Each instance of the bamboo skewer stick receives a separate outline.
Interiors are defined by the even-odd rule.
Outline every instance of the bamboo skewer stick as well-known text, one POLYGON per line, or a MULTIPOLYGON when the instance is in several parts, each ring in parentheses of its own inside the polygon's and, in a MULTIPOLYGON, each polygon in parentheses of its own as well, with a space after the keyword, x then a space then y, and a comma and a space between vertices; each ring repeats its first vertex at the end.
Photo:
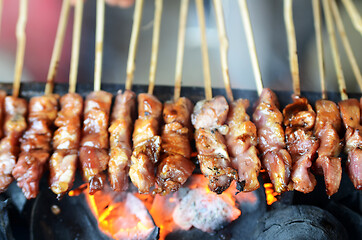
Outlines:
POLYGON ((324 62, 322 34, 321 25, 321 16, 320 1, 318 0, 312 0, 313 12, 314 18, 314 22, 316 39, 316 43, 318 59, 319 75, 320 75, 321 85, 322 99, 327 99, 326 85, 325 82, 325 67, 324 62))
POLYGON ((225 88, 227 95, 229 101, 234 101, 234 99, 232 91, 230 84, 229 72, 228 63, 228 52, 229 44, 226 32, 224 18, 223 9, 221 0, 214 0, 214 5, 216 17, 216 21, 217 25, 220 44, 220 53, 221 59, 222 73, 224 81, 225 88))
POLYGON ((51 59, 47 78, 47 82, 45 88, 45 94, 47 95, 52 93, 54 85, 54 80, 57 73, 59 62, 61 55, 67 25, 68 21, 70 6, 70 0, 63 0, 60 16, 54 46, 51 59))
POLYGON ((362 78, 360 70, 355 57, 354 55, 344 27, 337 4, 336 4, 335 0, 329 0, 330 5, 333 15, 334 15, 334 19, 336 23, 338 31, 344 47, 349 61, 351 65, 352 69, 360 88, 362 91, 362 78))
POLYGON ((339 87, 339 90, 341 95, 341 99, 344 100, 348 99, 348 97, 346 89, 346 85, 344 77, 338 49, 336 40, 334 27, 333 25, 333 21, 329 4, 328 5, 328 0, 323 0, 323 5, 325 18, 328 32, 330 41, 333 58, 339 87))
POLYGON ((254 38, 251 24, 250 19, 249 11, 248 9, 246 0, 239 0, 239 5, 244 27, 246 37, 250 56, 253 69, 254 77, 255 78, 258 95, 260 96, 261 93, 263 89, 263 84, 260 69, 256 50, 254 38))
POLYGON ((352 0, 342 0, 343 3, 351 19, 352 23, 357 31, 362 35, 362 19, 357 9, 352 0))
POLYGON ((105 8, 105 1, 103 0, 97 0, 97 4, 96 23, 96 33, 95 54, 95 58, 94 79, 94 91, 100 91, 101 89, 102 64, 103 52, 103 46, 104 30, 105 8))
POLYGON ((297 46, 293 17, 293 10, 292 8, 293 4, 293 0, 284 0, 284 21, 285 23, 288 42, 289 57, 291 73, 292 77, 294 94, 298 96, 300 95, 300 87, 299 68, 297 50, 297 46))
POLYGON ((77 0, 76 2, 74 16, 73 30, 72 47, 72 51, 70 68, 69 81, 69 93, 74 93, 76 90, 77 79, 78 69, 79 60, 80 46, 81 34, 82 26, 83 10, 84 4, 83 0, 77 0))
POLYGON ((176 61, 175 79, 174 98, 175 103, 179 98, 181 94, 182 71, 183 63, 185 41, 186 27, 188 10, 189 0, 181 0, 179 25, 178 38, 177 52, 176 61))
POLYGON ((154 26, 153 33, 151 59, 150 68, 149 81, 148 94, 152 94, 154 89, 156 72, 157 66, 159 44, 160 34, 161 22, 162 16, 163 0, 155 0, 155 7, 154 26))
POLYGON ((3 4, 3 0, 0 0, 0 35, 1 33, 1 28, 2 18, 3 4))
POLYGON ((133 20, 132 32, 130 42, 128 59, 127 64, 127 76, 126 80, 125 87, 127 90, 131 90, 134 76, 135 66, 135 60, 137 49, 139 35, 141 23, 142 21, 142 13, 144 0, 136 0, 135 5, 133 20))
POLYGON ((197 13, 200 27, 201 41, 202 58, 203 62, 204 82, 205 88, 205 96, 207 100, 211 100, 212 96, 211 78, 210 69, 208 51, 208 47, 206 35, 206 26, 205 22, 204 5, 203 0, 196 0, 197 13))
POLYGON ((15 72, 13 86, 13 94, 12 92, 13 97, 18 97, 19 93, 21 78, 23 68, 25 51, 26 39, 26 35, 25 31, 27 19, 28 0, 22 0, 20 1, 19 10, 19 15, 17 24, 16 28, 17 48, 16 55, 15 72))

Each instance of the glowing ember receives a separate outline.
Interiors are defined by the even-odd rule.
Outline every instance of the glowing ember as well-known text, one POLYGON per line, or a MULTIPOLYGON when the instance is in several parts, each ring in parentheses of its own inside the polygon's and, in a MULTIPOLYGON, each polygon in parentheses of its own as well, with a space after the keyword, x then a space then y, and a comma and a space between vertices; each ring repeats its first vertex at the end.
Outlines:
MULTIPOLYGON (((178 192, 170 194, 166 196, 141 194, 130 192, 114 192, 107 184, 103 190, 97 192, 93 195, 89 195, 87 190, 82 190, 86 196, 87 202, 98 222, 99 227, 104 233, 113 238, 118 239, 146 239, 153 231, 156 224, 160 229, 160 239, 165 239, 168 233, 177 230, 187 230, 194 227, 207 232, 215 231, 239 217, 241 213, 239 205, 248 204, 253 207, 257 205, 258 199, 253 192, 237 194, 236 185, 234 182, 223 194, 218 195, 212 192, 208 188, 208 180, 203 176, 199 174, 195 174, 189 180, 178 192)), ((78 195, 77 191, 70 191, 69 196, 78 195)))
POLYGON ((267 205, 271 205, 273 203, 277 201, 277 200, 276 196, 280 195, 280 194, 274 191, 274 187, 273 187, 272 183, 265 183, 264 185, 266 196, 267 205))

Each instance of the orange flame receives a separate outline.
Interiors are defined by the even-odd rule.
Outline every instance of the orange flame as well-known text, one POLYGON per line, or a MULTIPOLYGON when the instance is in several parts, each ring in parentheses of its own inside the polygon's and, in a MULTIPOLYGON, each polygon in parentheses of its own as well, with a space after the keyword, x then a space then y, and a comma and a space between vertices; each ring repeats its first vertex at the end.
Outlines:
POLYGON ((267 205, 273 205, 271 204, 275 202, 279 199, 276 198, 276 196, 280 195, 280 194, 274 191, 274 187, 273 187, 272 183, 265 183, 264 185, 266 196, 267 205))

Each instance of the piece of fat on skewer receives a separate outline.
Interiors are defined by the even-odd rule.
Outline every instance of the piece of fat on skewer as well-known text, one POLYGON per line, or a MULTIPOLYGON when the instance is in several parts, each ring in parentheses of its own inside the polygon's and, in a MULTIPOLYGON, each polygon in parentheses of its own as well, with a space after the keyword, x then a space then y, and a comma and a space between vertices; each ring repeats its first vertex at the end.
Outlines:
POLYGON ((69 78, 69 92, 60 98, 60 105, 61 109, 58 113, 54 123, 57 129, 54 133, 53 140, 53 147, 54 151, 50 159, 49 166, 50 175, 49 178, 49 185, 54 194, 60 199, 64 194, 70 190, 73 185, 78 161, 78 152, 80 144, 81 124, 83 109, 83 98, 79 94, 75 93, 76 88, 77 74, 81 34, 81 27, 83 11, 83 0, 78 0, 75 7, 75 18, 73 26, 73 40, 72 47, 71 66, 69 78))

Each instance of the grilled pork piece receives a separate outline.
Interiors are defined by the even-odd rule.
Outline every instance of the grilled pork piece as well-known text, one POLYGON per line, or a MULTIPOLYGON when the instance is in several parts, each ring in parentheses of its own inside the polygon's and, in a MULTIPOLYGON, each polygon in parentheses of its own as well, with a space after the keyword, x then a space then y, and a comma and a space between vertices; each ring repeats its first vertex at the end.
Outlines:
POLYGON ((323 174, 325 182, 327 195, 331 196, 338 191, 342 175, 341 158, 338 157, 341 151, 342 147, 342 142, 339 137, 339 134, 341 130, 341 124, 342 126, 339 110, 337 106, 334 102, 327 100, 320 100, 316 102, 316 114, 317 112, 316 122, 314 128, 314 133, 316 137, 320 140, 320 145, 318 151, 318 157, 314 164, 315 168, 319 174, 323 174))
POLYGON ((5 98, 5 107, 4 111, 5 115, 4 127, 5 137, 1 140, 0 145, 0 192, 4 191, 10 184, 13 181, 12 172, 16 164, 16 163, 20 149, 19 146, 19 140, 23 133, 26 129, 27 125, 26 121, 27 107, 27 103, 25 99, 17 98, 9 96, 5 98))
POLYGON ((136 95, 133 91, 126 90, 125 92, 119 91, 113 108, 111 119, 111 124, 108 130, 110 135, 110 159, 108 165, 108 171, 112 188, 116 191, 125 191, 128 187, 128 177, 131 155, 132 153, 131 136, 133 128, 133 121, 135 116, 136 100, 136 95))
POLYGON ((346 144, 344 150, 348 154, 347 167, 349 176, 356 189, 361 190, 362 188, 362 127, 360 123, 361 113, 360 104, 357 99, 350 99, 339 102, 339 106, 341 114, 342 119, 346 130, 345 137, 346 144))
POLYGON ((93 194, 104 187, 103 186, 106 177, 103 171, 107 168, 109 159, 108 150, 109 146, 108 133, 108 126, 110 109, 112 101, 112 94, 104 91, 96 91, 90 93, 87 97, 85 102, 84 109, 82 137, 80 145, 81 146, 79 154, 80 161, 82 168, 84 181, 89 182, 89 193, 93 194))
POLYGON ((288 184, 290 179, 290 175, 292 163, 292 160, 290 155, 286 149, 284 132, 282 124, 283 122, 283 114, 278 110, 279 104, 277 98, 274 92, 267 88, 262 91, 253 115, 253 121, 257 127, 258 139, 258 146, 259 150, 262 154, 262 166, 266 169, 273 184, 276 192, 280 193, 287 190, 288 184))
POLYGON ((60 197, 70 190, 73 184, 77 165, 78 152, 80 141, 80 134, 81 120, 83 109, 83 99, 79 94, 73 93, 69 93, 60 98, 61 111, 59 111, 54 124, 58 129, 54 132, 53 141, 53 146, 54 152, 50 159, 50 166, 49 164, 50 175, 49 184, 52 191, 60 197))
POLYGON ((161 118, 162 108, 162 104, 155 96, 148 94, 138 94, 138 118, 135 122, 133 136, 133 152, 131 158, 131 165, 129 173, 132 182, 138 189, 140 193, 149 193, 151 187, 153 187, 155 183, 155 176, 154 169, 155 165, 159 160, 161 148, 161 138, 158 134, 159 130, 159 125, 161 118))
POLYGON ((200 168, 203 174, 209 181, 208 185, 211 191, 220 194, 229 187, 233 179, 237 180, 238 178, 237 171, 233 167, 227 151, 225 140, 223 134, 226 134, 228 130, 227 126, 223 125, 227 117, 229 109, 228 103, 227 103, 225 98, 221 96, 217 96, 210 100, 203 100, 198 102, 195 107, 192 116, 192 123, 196 129, 195 134, 195 140, 198 153, 198 159, 200 164, 200 168))
POLYGON ((158 189, 155 191, 164 195, 178 190, 192 174, 195 166, 190 160, 191 151, 190 140, 192 136, 191 122, 190 118, 193 109, 193 105, 189 99, 185 98, 179 98, 176 103, 167 102, 164 104, 163 113, 163 117, 165 124, 163 128, 161 137, 162 141, 162 151, 161 160, 157 170, 157 180, 158 189))
POLYGON ((0 90, 0 140, 4 135, 3 131, 3 127, 4 115, 6 114, 5 112, 5 108, 4 101, 5 103, 6 92, 2 90, 0 90))
POLYGON ((226 140, 233 167, 238 170, 239 180, 238 178, 237 189, 240 191, 252 191, 258 189, 260 186, 258 179, 257 180, 261 166, 258 156, 257 145, 257 130, 253 122, 251 122, 246 110, 249 106, 249 101, 245 99, 239 99, 230 104, 230 109, 227 120, 229 131, 226 136, 226 140))
POLYGON ((313 136, 313 130, 315 123, 316 115, 311 105, 309 104, 307 99, 297 96, 293 96, 293 103, 287 105, 283 111, 284 117, 285 133, 287 148, 292 158, 293 165, 291 175, 291 181, 289 187, 292 191, 294 189, 301 192, 306 193, 312 192, 316 184, 316 180, 314 176, 310 171, 310 169, 315 158, 317 150, 319 146, 319 140, 313 136))
POLYGON ((55 94, 48 95, 37 97, 33 97, 30 101, 29 105, 28 128, 25 132, 20 141, 21 143, 21 152, 17 163, 12 172, 13 176, 18 182, 18 186, 22 189, 25 196, 28 199, 36 197, 39 191, 39 183, 44 171, 46 167, 46 163, 49 158, 51 150, 51 142, 53 131, 52 129, 54 121, 57 115, 58 107, 58 102, 59 96, 55 94))

